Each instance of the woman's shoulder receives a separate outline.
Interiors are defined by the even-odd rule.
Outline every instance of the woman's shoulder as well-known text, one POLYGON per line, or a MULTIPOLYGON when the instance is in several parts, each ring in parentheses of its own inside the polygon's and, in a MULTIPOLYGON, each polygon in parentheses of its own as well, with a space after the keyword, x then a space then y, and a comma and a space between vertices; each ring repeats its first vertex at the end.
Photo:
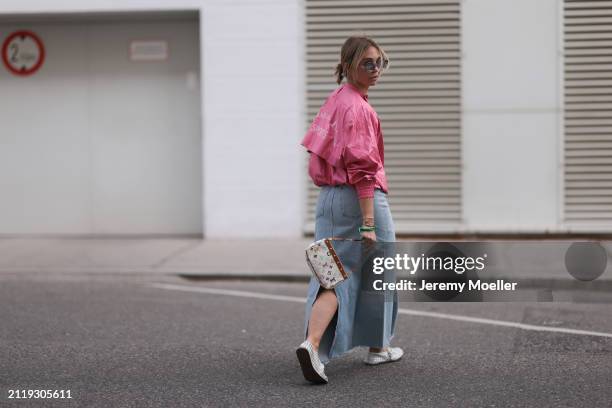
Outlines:
POLYGON ((330 94, 323 105, 320 110, 320 114, 334 116, 340 115, 344 116, 348 113, 354 113, 355 109, 359 106, 357 101, 350 97, 349 93, 342 92, 342 87, 338 87, 330 94))
POLYGON ((376 121, 378 117, 375 111, 368 102, 359 95, 346 88, 347 84, 342 84, 332 91, 321 108, 317 116, 319 118, 325 118, 330 119, 334 117, 339 118, 348 123, 362 120, 371 121, 376 121))

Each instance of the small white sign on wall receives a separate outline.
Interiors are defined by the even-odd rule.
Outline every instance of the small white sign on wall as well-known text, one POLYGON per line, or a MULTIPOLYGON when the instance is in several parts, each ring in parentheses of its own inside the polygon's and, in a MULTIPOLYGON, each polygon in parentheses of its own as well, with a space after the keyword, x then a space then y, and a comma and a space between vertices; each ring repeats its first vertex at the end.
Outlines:
POLYGON ((163 61, 168 59, 168 43, 164 40, 134 40, 130 42, 129 56, 131 61, 163 61))

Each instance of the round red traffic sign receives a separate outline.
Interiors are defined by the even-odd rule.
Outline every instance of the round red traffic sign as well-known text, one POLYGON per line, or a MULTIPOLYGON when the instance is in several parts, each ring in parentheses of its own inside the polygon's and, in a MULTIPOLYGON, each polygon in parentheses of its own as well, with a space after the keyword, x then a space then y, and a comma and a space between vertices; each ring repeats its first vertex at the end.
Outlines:
POLYGON ((27 76, 36 72, 43 64, 45 57, 45 50, 41 39, 34 33, 28 30, 20 30, 12 33, 5 39, 2 45, 2 59, 4 64, 9 71, 16 75, 23 76, 27 76))

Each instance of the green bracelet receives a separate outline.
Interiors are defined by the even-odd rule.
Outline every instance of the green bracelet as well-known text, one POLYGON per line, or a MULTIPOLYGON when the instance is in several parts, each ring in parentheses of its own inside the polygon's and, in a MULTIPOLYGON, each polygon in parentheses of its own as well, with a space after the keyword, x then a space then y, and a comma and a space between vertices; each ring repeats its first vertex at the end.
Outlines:
POLYGON ((359 232, 368 232, 375 231, 375 227, 373 226, 360 226, 359 228, 359 232))

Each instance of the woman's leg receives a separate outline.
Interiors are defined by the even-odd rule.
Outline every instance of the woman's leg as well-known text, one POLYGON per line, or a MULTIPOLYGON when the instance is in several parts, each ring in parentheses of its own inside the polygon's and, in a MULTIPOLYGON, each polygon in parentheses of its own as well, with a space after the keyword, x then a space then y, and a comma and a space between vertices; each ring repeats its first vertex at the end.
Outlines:
POLYGON ((335 291, 332 289, 322 289, 312 307, 311 313, 308 325, 308 333, 307 340, 318 350, 320 342, 325 331, 335 314, 338 306, 335 291))

